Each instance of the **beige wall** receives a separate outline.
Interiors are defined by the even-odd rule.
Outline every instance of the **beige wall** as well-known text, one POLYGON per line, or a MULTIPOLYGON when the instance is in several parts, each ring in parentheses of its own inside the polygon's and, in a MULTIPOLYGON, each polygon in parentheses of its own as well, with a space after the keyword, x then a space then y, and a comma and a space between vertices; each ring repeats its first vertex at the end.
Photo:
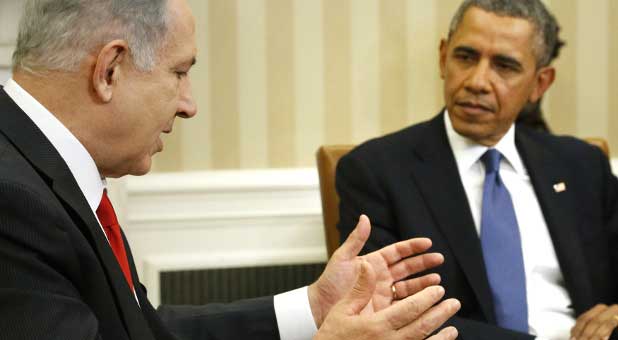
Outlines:
MULTIPOLYGON (((356 143, 432 117, 442 107, 441 82, 438 76, 437 53, 438 45, 460 0, 190 0, 198 22, 198 45, 200 52, 192 77, 199 113, 195 119, 178 123, 174 134, 166 140, 166 151, 155 159, 156 171, 170 171, 233 168, 258 168, 314 166, 314 151, 322 144, 356 143)), ((557 63, 558 77, 545 102, 545 109, 551 126, 556 133, 583 136, 600 136, 609 139, 613 150, 618 150, 618 136, 609 133, 618 129, 618 35, 611 32, 618 32, 618 0, 545 0, 563 26, 563 37, 568 43, 557 63)))

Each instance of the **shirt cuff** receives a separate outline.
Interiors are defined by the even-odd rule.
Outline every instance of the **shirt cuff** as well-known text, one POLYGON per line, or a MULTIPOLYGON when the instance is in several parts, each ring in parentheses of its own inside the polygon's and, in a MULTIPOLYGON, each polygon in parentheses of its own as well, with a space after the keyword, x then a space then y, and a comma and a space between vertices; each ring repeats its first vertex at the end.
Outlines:
POLYGON ((317 328, 311 310, 308 297, 308 290, 306 286, 295 290, 280 294, 274 296, 274 306, 280 338, 282 340, 309 340, 313 338, 317 332, 317 328))

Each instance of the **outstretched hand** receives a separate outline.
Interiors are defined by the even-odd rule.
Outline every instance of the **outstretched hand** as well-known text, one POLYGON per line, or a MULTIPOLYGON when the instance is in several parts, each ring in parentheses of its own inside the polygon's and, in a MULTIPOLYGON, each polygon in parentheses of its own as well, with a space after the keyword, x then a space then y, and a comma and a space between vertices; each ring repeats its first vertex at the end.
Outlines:
MULTIPOLYGON (((353 287, 331 310, 313 340, 371 340, 375 339, 392 340, 420 340, 425 339, 460 309, 458 300, 450 299, 437 304, 444 294, 444 289, 439 286, 428 287, 376 313, 369 303, 376 288, 377 277, 371 265, 364 260, 357 264, 359 275, 353 287)), ((451 340, 456 338, 459 332, 453 327, 446 327, 427 340, 451 340)))
POLYGON ((426 238, 417 238, 399 242, 363 256, 358 256, 370 234, 370 223, 368 217, 362 214, 356 227, 343 244, 333 254, 320 278, 309 287, 309 300, 316 325, 319 328, 333 306, 337 303, 354 287, 361 267, 358 263, 365 262, 375 276, 375 287, 364 309, 371 313, 380 311, 388 307, 396 301, 407 297, 421 291, 427 287, 439 284, 441 279, 438 274, 429 274, 414 279, 402 280, 407 277, 437 266, 444 262, 443 255, 436 253, 420 254, 431 248, 431 241, 426 238))

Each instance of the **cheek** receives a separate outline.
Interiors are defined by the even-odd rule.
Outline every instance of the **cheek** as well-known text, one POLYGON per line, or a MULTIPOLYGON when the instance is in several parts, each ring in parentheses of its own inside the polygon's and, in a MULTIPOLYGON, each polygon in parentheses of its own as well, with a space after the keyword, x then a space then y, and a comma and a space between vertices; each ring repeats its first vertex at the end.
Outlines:
POLYGON ((149 111, 147 114, 147 121, 144 121, 145 126, 149 126, 153 130, 158 129, 158 132, 165 128, 176 115, 178 99, 172 92, 168 95, 160 96, 151 103, 149 103, 149 111))
POLYGON ((504 82, 498 82, 496 86, 494 87, 497 99, 500 104, 501 108, 508 110, 513 110, 518 111, 526 103, 528 99, 529 91, 526 87, 519 84, 512 85, 504 82))
POLYGON ((454 86, 457 82, 455 78, 451 73, 447 73, 445 77, 444 78, 444 83, 443 88, 444 86, 444 94, 447 99, 448 100, 453 94, 456 90, 457 86, 454 86))
POLYGON ((160 119, 169 119, 175 115, 177 111, 180 98, 180 90, 177 83, 172 86, 167 87, 165 92, 159 97, 160 101, 159 111, 160 119))
POLYGON ((448 67, 444 78, 444 82, 445 94, 452 97, 461 89, 463 89, 465 81, 467 75, 465 71, 455 67, 450 64, 451 66, 448 67))

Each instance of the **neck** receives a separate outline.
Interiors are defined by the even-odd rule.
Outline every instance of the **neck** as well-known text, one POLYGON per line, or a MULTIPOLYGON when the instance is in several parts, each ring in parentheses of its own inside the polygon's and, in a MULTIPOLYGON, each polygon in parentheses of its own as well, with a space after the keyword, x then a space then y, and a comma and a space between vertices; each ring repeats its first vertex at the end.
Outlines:
POLYGON ((55 116, 64 123, 71 114, 78 103, 83 103, 83 96, 79 95, 84 91, 79 91, 76 77, 65 72, 51 71, 45 71, 44 73, 36 74, 21 70, 16 70, 13 75, 13 79, 26 91, 55 116))
POLYGON ((90 90, 84 90, 90 88, 87 78, 81 72, 74 73, 55 71, 47 71, 43 73, 31 73, 24 70, 14 70, 13 79, 18 84, 62 123, 86 148, 92 155, 91 145, 89 141, 96 140, 92 127, 97 125, 96 119, 95 104, 90 90))

